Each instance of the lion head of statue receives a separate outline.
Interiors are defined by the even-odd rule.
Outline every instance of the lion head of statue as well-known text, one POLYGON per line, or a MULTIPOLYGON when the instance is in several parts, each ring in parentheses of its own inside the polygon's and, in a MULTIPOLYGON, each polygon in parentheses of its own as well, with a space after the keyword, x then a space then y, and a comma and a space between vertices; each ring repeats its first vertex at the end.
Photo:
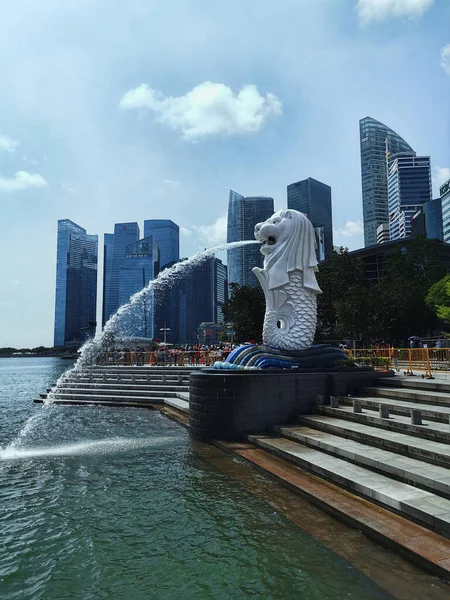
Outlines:
POLYGON ((321 292, 316 280, 315 272, 317 271, 316 244, 315 232, 311 223, 304 213, 290 209, 286 209, 277 212, 264 222, 255 225, 255 237, 261 244, 261 252, 264 256, 264 269, 268 275, 269 289, 274 289, 289 283, 289 273, 295 270, 303 271, 303 286, 316 293, 321 292))

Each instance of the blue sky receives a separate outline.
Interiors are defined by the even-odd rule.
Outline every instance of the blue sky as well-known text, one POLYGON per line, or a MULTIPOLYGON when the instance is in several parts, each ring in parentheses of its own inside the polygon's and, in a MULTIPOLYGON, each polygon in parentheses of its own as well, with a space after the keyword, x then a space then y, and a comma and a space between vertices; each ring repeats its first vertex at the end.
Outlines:
POLYGON ((450 177, 450 0, 230 0, 226 2, 203 0, 17 0, 2 3, 0 25, 0 210, 2 229, 0 240, 0 346, 52 345, 57 219, 68 217, 103 239, 103 232, 112 232, 114 222, 137 220, 142 228, 145 218, 171 218, 182 227, 182 255, 223 240, 229 187, 245 195, 271 195, 280 209, 286 202, 286 185, 310 175, 332 186, 335 243, 355 248, 363 246, 358 119, 368 115, 385 123, 405 138, 419 154, 431 155, 435 184, 450 177))

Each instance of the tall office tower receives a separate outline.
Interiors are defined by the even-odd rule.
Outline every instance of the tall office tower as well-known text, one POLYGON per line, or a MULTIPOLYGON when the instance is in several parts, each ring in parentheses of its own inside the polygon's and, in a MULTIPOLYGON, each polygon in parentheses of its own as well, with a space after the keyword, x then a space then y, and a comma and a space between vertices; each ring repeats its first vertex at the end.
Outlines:
POLYGON ((186 343, 193 344, 197 343, 197 329, 200 324, 205 322, 218 324, 223 322, 222 307, 228 298, 227 283, 227 269, 220 259, 211 257, 192 268, 183 280, 177 285, 180 297, 180 318, 179 343, 186 343))
POLYGON ((303 213, 307 216, 312 223, 316 233, 317 247, 317 257, 319 261, 327 258, 333 249, 333 235, 332 214, 331 187, 323 183, 312 178, 307 179, 291 184, 287 186, 287 204, 289 209, 293 209, 303 213))
MULTIPOLYGON (((158 247, 153 238, 149 236, 127 246, 125 250, 125 258, 119 270, 119 306, 128 303, 131 296, 143 289, 157 276, 159 269, 159 254, 158 247)), ((153 295, 147 295, 142 302, 133 309, 132 322, 127 324, 127 335, 154 338, 154 316, 153 295)))
POLYGON ((179 226, 170 220, 156 219, 144 220, 144 238, 152 236, 158 245, 160 256, 160 268, 163 269, 170 263, 174 263, 180 260, 179 247, 179 226))
POLYGON ((390 240, 393 241, 407 237, 411 235, 411 220, 413 216, 424 204, 432 199, 430 157, 417 157, 414 152, 405 152, 394 154, 387 153, 388 188, 389 220, 390 240))
POLYGON ((103 290, 102 313, 102 326, 104 326, 106 321, 106 313, 108 305, 110 284, 112 267, 113 248, 114 240, 114 234, 104 233, 104 238, 103 270, 103 290))
POLYGON ((224 319, 222 308, 228 300, 228 291, 227 268, 220 259, 215 258, 211 261, 212 275, 212 287, 213 309, 213 321, 217 324, 223 323, 224 319))
POLYGON ((55 312, 54 339, 54 346, 62 346, 70 344, 79 345, 91 334, 95 332, 96 311, 98 245, 98 239, 96 235, 87 235, 86 230, 68 219, 58 220, 56 283, 55 312))
POLYGON ((412 148, 395 132, 380 122, 370 117, 360 119, 360 142, 361 164, 362 195, 364 230, 364 241, 365 247, 377 245, 377 229, 380 224, 389 222, 387 174, 386 159, 386 151, 395 154, 401 152, 413 152, 412 148))
POLYGON ((443 239, 445 243, 450 243, 450 179, 440 187, 440 196, 442 208, 443 234, 443 239))
POLYGON ((110 253, 104 264, 103 315, 103 321, 105 322, 120 308, 119 290, 120 268, 124 264, 127 246, 136 242, 139 240, 139 227, 135 221, 130 223, 121 223, 115 224, 114 230, 114 234, 105 234, 105 241, 106 251, 110 253))
MULTIPOLYGON (((230 189, 229 199, 227 233, 227 242, 232 242, 244 240, 254 240, 254 228, 257 223, 264 221, 274 213, 274 199, 269 197, 245 197, 230 189)), ((263 258, 258 245, 255 244, 228 250, 227 255, 229 284, 234 283, 254 287, 258 285, 257 279, 252 271, 252 267, 263 267, 263 258)))

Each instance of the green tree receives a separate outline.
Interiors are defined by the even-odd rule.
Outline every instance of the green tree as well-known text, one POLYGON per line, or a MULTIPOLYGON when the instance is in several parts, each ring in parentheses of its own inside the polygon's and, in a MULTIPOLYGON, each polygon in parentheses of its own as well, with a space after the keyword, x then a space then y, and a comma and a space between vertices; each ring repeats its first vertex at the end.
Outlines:
POLYGON ((425 299, 427 306, 436 313, 437 316, 445 322, 450 322, 450 275, 447 275, 431 286, 425 299))
POLYGON ((418 237, 414 239, 408 248, 407 252, 403 252, 401 247, 397 248, 389 257, 386 264, 385 275, 380 281, 377 294, 380 301, 380 306, 377 314, 383 330, 383 337, 400 340, 405 339, 410 335, 423 335, 436 325, 437 319, 435 313, 425 301, 429 288, 444 275, 444 269, 438 262, 438 250, 441 242, 418 237))
POLYGON ((265 310, 265 301, 263 292, 259 287, 241 286, 237 284, 231 284, 231 297, 222 309, 224 315, 225 321, 231 323, 236 332, 235 339, 238 342, 244 342, 252 340, 260 341, 262 338, 262 332, 265 310))
POLYGON ((323 293, 318 296, 318 326, 316 336, 316 340, 333 339, 366 339, 369 334, 371 303, 370 286, 365 277, 364 264, 361 258, 355 257, 342 248, 340 253, 333 252, 326 264, 320 267, 317 278, 323 293))

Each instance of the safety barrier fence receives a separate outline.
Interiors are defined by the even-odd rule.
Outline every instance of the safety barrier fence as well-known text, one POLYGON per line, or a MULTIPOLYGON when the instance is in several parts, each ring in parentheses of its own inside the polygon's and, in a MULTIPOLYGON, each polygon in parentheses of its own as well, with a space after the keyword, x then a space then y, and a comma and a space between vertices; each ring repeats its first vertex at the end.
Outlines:
POLYGON ((106 352, 101 363, 108 365, 123 365, 130 366, 134 365, 147 366, 212 366, 215 362, 224 360, 230 351, 188 351, 164 352, 153 351, 149 352, 123 351, 125 352, 106 352))
MULTIPOLYGON (((376 370, 383 370, 394 369, 412 375, 416 371, 423 373, 427 377, 431 377, 433 371, 450 372, 450 348, 443 349, 435 348, 375 348, 373 349, 360 349, 346 350, 347 355, 360 365, 372 366, 376 370)), ((160 351, 144 352, 129 351, 117 352, 105 352, 102 363, 107 365, 144 366, 211 366, 217 361, 224 361, 230 351, 180 351, 164 352, 160 351)))
POLYGON ((362 364, 368 364, 372 366, 376 369, 389 369, 403 370, 408 375, 413 375, 415 370, 423 373, 425 377, 432 377, 432 371, 446 372, 450 371, 450 349, 446 348, 384 348, 376 349, 356 349, 347 351, 350 357, 362 364))

